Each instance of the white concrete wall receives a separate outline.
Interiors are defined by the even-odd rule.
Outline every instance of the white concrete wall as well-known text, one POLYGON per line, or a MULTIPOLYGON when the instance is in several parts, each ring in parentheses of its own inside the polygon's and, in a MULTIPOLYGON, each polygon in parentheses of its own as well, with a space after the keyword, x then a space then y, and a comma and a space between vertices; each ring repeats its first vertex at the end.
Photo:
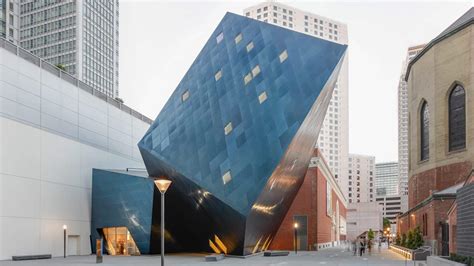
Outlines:
POLYGON ((51 254, 55 256, 63 256, 63 224, 68 225, 68 235, 80 235, 80 254, 90 254, 90 229, 92 168, 109 168, 144 167, 143 163, 136 144, 150 125, 34 65, 0 48, 0 260, 11 259, 11 255, 42 254, 51 254))

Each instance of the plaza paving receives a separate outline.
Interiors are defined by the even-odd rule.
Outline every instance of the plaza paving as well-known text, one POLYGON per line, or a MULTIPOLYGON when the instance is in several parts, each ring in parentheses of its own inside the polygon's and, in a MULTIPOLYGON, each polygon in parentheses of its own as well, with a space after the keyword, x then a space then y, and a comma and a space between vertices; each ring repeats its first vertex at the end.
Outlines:
MULTIPOLYGON (((353 253, 340 248, 332 248, 326 250, 314 252, 299 252, 296 255, 293 253, 286 257, 263 257, 263 255, 257 255, 245 259, 239 258, 229 258, 216 262, 204 262, 204 254, 175 254, 166 256, 166 265, 253 265, 284 266, 293 265, 297 266, 312 265, 385 265, 389 266, 402 265, 406 265, 403 257, 384 248, 380 251, 376 250, 370 255, 367 254, 360 257, 353 256, 353 253)), ((55 258, 51 260, 25 261, 18 262, 8 261, 0 261, 0 266, 41 265, 88 265, 95 264, 95 256, 71 256, 65 259, 63 258, 55 258)), ((160 265, 160 255, 156 256, 138 256, 134 257, 128 256, 119 257, 105 256, 102 265, 160 265)), ((408 265, 412 264, 408 261, 408 265)))

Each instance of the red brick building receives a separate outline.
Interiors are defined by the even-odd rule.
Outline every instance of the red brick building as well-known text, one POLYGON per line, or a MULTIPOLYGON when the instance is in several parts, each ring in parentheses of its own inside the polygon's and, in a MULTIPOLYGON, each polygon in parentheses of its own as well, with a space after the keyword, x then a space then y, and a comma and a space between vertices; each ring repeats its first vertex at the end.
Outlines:
POLYGON ((269 247, 270 250, 294 250, 294 224, 298 222, 298 250, 316 250, 338 244, 342 240, 346 240, 346 212, 347 204, 341 190, 318 149, 315 150, 314 154, 302 185, 273 240, 269 247))
POLYGON ((432 247, 434 254, 447 255, 460 243, 455 243, 456 230, 449 223, 459 223, 459 212, 452 208, 459 191, 473 170, 474 162, 474 94, 473 86, 474 76, 472 69, 474 60, 471 56, 474 52, 472 41, 474 34, 474 9, 472 8, 435 38, 408 64, 406 79, 408 87, 408 127, 409 159, 408 211, 397 218, 398 233, 407 234, 408 230, 419 226, 423 234, 424 244, 432 247))

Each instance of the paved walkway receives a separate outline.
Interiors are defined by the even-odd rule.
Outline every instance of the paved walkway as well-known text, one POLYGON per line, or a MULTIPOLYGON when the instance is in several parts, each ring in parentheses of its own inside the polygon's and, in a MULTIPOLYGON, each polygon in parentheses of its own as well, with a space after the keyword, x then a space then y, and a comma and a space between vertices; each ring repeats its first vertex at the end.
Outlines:
MULTIPOLYGON (((339 248, 332 248, 315 252, 299 252, 296 255, 293 253, 286 257, 264 257, 260 255, 255 256, 244 259, 238 258, 227 258, 218 262, 204 262, 204 254, 175 254, 166 256, 166 265, 250 265, 261 266, 265 265, 272 266, 282 266, 327 265, 336 265, 340 266, 347 265, 371 265, 386 266, 406 265, 403 257, 384 248, 379 253, 377 249, 370 255, 366 254, 361 257, 353 256, 353 253, 339 248)), ((95 256, 71 256, 65 259, 61 258, 55 258, 51 260, 26 261, 22 262, 4 261, 0 261, 1 266, 56 265, 88 265, 95 264, 95 256)), ((104 256, 104 265, 160 265, 160 256, 144 256, 133 257, 129 256, 124 257, 116 256, 104 256)))

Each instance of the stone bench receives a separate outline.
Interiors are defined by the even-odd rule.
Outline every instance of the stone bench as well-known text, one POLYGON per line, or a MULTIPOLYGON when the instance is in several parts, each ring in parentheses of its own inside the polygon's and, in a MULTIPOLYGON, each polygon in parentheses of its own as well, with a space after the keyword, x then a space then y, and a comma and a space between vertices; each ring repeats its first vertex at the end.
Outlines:
POLYGON ((52 255, 50 254, 42 254, 38 255, 32 255, 16 256, 12 256, 12 260, 14 261, 31 260, 47 259, 51 259, 52 257, 52 255))
POLYGON ((205 256, 205 260, 206 262, 219 261, 224 259, 225 258, 224 254, 211 254, 213 255, 209 255, 205 256))
POLYGON ((265 251, 264 254, 265 257, 278 256, 287 256, 289 255, 289 251, 265 251))

